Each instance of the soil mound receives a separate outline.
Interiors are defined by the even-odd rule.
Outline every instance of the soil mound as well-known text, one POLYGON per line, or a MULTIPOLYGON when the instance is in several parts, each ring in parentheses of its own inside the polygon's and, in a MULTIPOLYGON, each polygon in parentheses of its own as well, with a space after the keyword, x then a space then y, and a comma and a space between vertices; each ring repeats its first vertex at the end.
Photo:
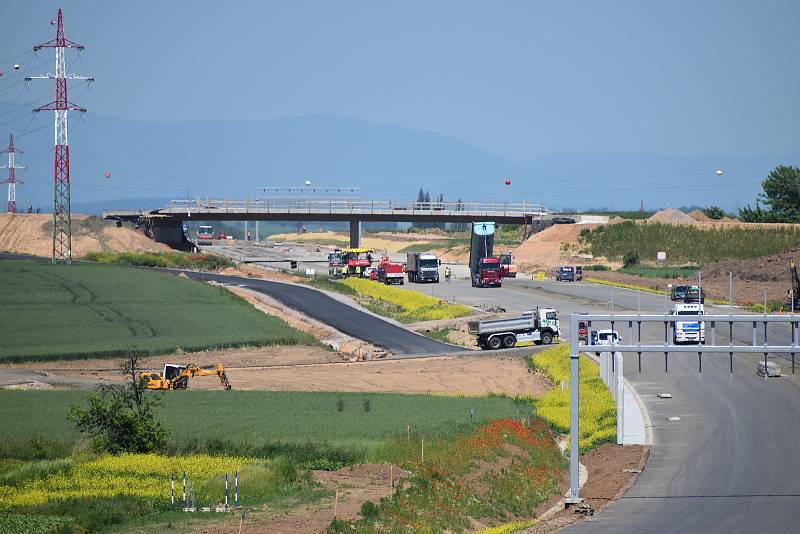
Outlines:
MULTIPOLYGON (((78 214, 72 214, 72 241, 73 257, 78 258, 90 252, 157 252, 171 249, 167 246, 155 242, 143 234, 129 227, 118 227, 112 222, 97 217, 78 214)), ((0 214, 0 251, 48 257, 52 252, 52 214, 0 214)))
POLYGON ((646 220, 650 222, 654 222, 672 224, 691 224, 695 223, 695 219, 681 211, 673 208, 667 208, 656 213, 646 220))
POLYGON ((585 229, 591 230, 600 225, 594 224, 555 224, 535 234, 528 239, 514 251, 515 263, 527 273, 537 269, 549 270, 563 263, 570 258, 570 251, 577 243, 580 232, 585 229))
POLYGON ((616 224, 628 222, 629 220, 620 216, 615 216, 609 220, 608 224, 616 224))
POLYGON ((691 218, 696 221, 703 222, 709 222, 714 220, 709 217, 703 212, 699 210, 694 210, 686 214, 691 218))

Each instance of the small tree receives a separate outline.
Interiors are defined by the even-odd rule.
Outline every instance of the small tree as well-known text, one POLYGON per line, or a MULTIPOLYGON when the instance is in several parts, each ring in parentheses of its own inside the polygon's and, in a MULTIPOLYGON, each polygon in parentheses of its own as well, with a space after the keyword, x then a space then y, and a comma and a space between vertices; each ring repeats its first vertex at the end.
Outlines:
POLYGON ((623 258, 623 263, 624 267, 630 267, 639 264, 640 259, 638 251, 634 250, 625 254, 623 258))
POLYGON ((68 416, 80 432, 90 436, 93 449, 97 452, 108 452, 115 454, 126 452, 144 453, 157 450, 165 445, 168 431, 160 421, 156 420, 155 412, 160 403, 158 398, 146 395, 145 385, 141 379, 138 357, 131 351, 121 365, 121 371, 125 379, 124 384, 100 385, 95 392, 88 397, 89 406, 85 408, 78 405, 70 406, 68 416))
POLYGON ((725 215, 725 213, 722 209, 717 206, 711 206, 704 209, 703 212, 705 215, 711 219, 716 220, 722 219, 725 215))

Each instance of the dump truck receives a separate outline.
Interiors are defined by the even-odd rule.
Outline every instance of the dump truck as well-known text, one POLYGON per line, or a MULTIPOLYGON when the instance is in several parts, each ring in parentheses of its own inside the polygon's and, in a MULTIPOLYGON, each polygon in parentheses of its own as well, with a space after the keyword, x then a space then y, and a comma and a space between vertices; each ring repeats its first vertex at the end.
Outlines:
POLYGON ((408 279, 410 283, 421 283, 428 282, 439 283, 440 280, 438 268, 441 262, 435 255, 427 253, 408 253, 405 268, 408 275, 408 279))
POLYGON ((174 364, 165 364, 162 374, 154 371, 140 373, 140 379, 143 383, 146 389, 161 390, 166 390, 187 389, 189 378, 200 376, 217 376, 225 390, 230 390, 231 386, 223 365, 199 367, 193 364, 182 365, 174 364))
POLYGON ((342 251, 336 248, 334 251, 328 254, 328 270, 329 276, 336 278, 340 277, 341 273, 341 269, 343 265, 342 251))
POLYGON ((404 284, 404 267, 402 263, 393 263, 388 256, 383 256, 379 261, 377 271, 377 281, 388 285, 391 284, 404 284))
POLYGON ((472 224, 470 255, 469 259, 472 287, 501 287, 502 279, 500 259, 493 256, 493 250, 495 227, 495 222, 477 222, 472 224))
POLYGON ((521 317, 504 319, 473 321, 468 321, 468 333, 476 336, 479 347, 484 350, 492 350, 537 344, 550 344, 560 336, 560 327, 557 310, 550 308, 538 308, 525 312, 521 317))

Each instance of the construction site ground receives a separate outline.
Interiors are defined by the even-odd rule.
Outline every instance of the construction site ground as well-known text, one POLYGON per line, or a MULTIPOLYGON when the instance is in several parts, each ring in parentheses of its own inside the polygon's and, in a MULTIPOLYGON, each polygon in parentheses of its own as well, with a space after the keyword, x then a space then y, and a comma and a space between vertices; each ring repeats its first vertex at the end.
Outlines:
MULTIPOLYGON (((115 223, 97 217, 72 213, 72 249, 73 257, 78 258, 90 252, 112 251, 117 252, 162 252, 172 250, 165 245, 157 243, 133 228, 128 226, 117 227, 115 223)), ((5 252, 49 257, 52 252, 52 214, 16 214, 0 213, 0 251, 5 252)))
MULTIPOLYGON (((405 360, 379 360, 351 363, 342 361, 337 353, 314 347, 266 347, 202 353, 178 354, 144 358, 141 363, 144 369, 161 370, 166 363, 205 365, 224 364, 234 390, 387 392, 459 395, 485 395, 491 392, 538 397, 550 387, 543 377, 529 372, 519 356, 485 355, 451 357, 447 356, 405 360)), ((91 387, 92 383, 98 384, 121 381, 118 360, 100 360, 94 359, 0 365, 0 382, 12 375, 23 387, 42 388, 43 381, 36 373, 45 373, 53 387, 91 387)), ((215 377, 193 378, 188 386, 192 389, 215 389, 221 387, 215 377)))

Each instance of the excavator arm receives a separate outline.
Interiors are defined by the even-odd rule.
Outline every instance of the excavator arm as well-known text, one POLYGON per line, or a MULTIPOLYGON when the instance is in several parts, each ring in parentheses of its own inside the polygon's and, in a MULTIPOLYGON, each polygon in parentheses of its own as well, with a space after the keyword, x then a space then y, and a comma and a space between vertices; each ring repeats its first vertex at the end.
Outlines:
POLYGON ((224 368, 224 364, 219 364, 215 366, 198 367, 192 364, 189 364, 184 372, 188 377, 201 376, 206 376, 217 375, 222 385, 225 390, 230 390, 231 386, 224 368))

